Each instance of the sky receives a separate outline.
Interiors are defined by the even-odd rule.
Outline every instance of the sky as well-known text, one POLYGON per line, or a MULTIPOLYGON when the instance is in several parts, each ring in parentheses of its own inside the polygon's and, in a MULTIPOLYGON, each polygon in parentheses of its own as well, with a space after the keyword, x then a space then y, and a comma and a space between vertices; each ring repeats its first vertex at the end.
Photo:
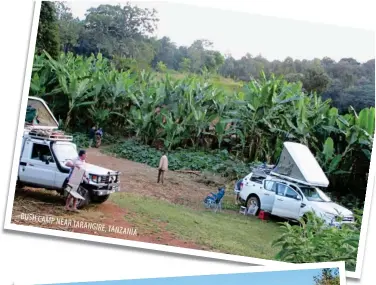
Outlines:
MULTIPOLYGON (((200 276, 178 277, 160 278, 140 279, 117 281, 81 282, 83 283, 65 283, 63 284, 76 285, 194 285, 208 285, 212 284, 219 285, 232 285, 236 284, 259 285, 289 285, 293 284, 306 285, 313 285, 313 277, 319 275, 322 269, 300 269, 298 270, 275 271, 265 272, 242 273, 234 274, 225 274, 200 276)), ((64 285, 62 284, 53 284, 56 285, 64 285)))
MULTIPOLYGON (((362 63, 375 58, 375 32, 367 30, 278 18, 251 14, 246 12, 229 11, 218 9, 177 3, 159 2, 136 2, 130 2, 142 8, 155 8, 159 19, 158 28, 155 34, 158 38, 167 36, 178 45, 190 46, 196 39, 208 39, 214 43, 214 49, 225 54, 229 53, 238 60, 248 52, 253 56, 261 55, 269 60, 283 60, 289 56, 296 60, 320 58, 327 56, 338 62, 342 58, 351 57, 362 63)), ((115 4, 119 2, 78 1, 68 3, 74 16, 84 20, 86 10, 91 7, 96 7, 102 4, 115 4)))

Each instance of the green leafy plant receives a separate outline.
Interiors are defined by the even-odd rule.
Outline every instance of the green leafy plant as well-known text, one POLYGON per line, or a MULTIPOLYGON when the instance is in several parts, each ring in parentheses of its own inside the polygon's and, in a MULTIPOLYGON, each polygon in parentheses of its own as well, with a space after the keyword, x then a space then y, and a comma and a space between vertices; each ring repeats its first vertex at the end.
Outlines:
MULTIPOLYGON (((230 179, 236 179, 247 174, 249 169, 245 163, 230 156, 226 151, 216 152, 208 152, 193 150, 179 149, 168 153, 169 165, 169 170, 188 170, 208 172, 219 174, 230 179)), ((141 144, 140 142, 131 139, 125 141, 120 144, 115 145, 107 149, 108 152, 115 153, 121 157, 138 162, 147 164, 153 167, 158 166, 160 157, 162 156, 162 152, 149 146, 141 144)))
MULTIPOLYGON (((374 108, 367 108, 358 112, 350 108, 347 114, 340 114, 338 110, 332 107, 329 100, 323 100, 318 94, 305 92, 299 82, 288 82, 282 77, 260 73, 259 79, 245 82, 232 91, 227 90, 210 80, 195 74, 174 77, 169 74, 163 75, 135 68, 127 69, 119 69, 114 62, 107 59, 100 53, 88 57, 76 56, 71 53, 62 53, 58 58, 52 58, 47 53, 35 56, 30 90, 30 94, 44 98, 55 114, 64 123, 61 128, 75 132, 82 132, 97 124, 104 128, 106 134, 111 134, 134 138, 149 146, 159 144, 171 152, 181 148, 215 153, 229 152, 221 161, 213 161, 212 169, 221 169, 230 176, 236 176, 242 173, 230 157, 235 156, 238 160, 247 163, 262 161, 272 164, 276 162, 281 152, 284 141, 293 141, 302 143, 308 146, 320 162, 330 181, 328 190, 338 200, 353 195, 356 200, 364 200, 373 141, 374 129, 374 108)), ((182 59, 188 69, 189 59, 182 59)), ((194 163, 190 168, 196 168, 194 163)))
POLYGON ((301 219, 299 225, 292 225, 287 222, 281 223, 283 234, 274 241, 273 245, 281 248, 280 252, 276 255, 276 259, 282 261, 296 263, 323 262, 333 261, 346 261, 346 269, 351 271, 355 270, 359 238, 360 234, 360 228, 361 220, 360 211, 357 211, 355 225, 344 225, 340 228, 332 227, 327 226, 321 218, 312 213, 308 213, 305 219, 301 219))

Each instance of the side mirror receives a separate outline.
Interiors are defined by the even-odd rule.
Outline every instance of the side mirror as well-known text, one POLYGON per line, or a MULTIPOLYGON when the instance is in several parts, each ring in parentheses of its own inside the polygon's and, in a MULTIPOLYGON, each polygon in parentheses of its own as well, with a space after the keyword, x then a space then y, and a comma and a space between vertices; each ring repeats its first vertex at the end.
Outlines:
POLYGON ((299 201, 303 200, 302 199, 302 198, 299 194, 296 199, 299 201))

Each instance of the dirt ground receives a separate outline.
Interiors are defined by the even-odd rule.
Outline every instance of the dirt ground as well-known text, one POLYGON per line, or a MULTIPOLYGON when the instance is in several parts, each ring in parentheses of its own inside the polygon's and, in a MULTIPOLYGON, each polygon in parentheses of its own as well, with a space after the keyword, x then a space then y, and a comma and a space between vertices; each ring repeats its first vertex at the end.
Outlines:
MULTIPOLYGON (((47 228, 52 229, 98 235, 109 237, 146 242, 198 249, 206 249, 189 241, 180 240, 167 231, 159 232, 148 231, 146 235, 131 231, 126 234, 124 229, 133 229, 137 227, 126 217, 131 217, 136 214, 120 207, 109 201, 99 205, 94 204, 84 209, 79 213, 71 213, 64 210, 64 199, 55 192, 25 187, 21 189, 17 189, 13 208, 12 219, 13 223, 47 228), (89 227, 88 223, 102 224, 104 228, 89 227), (40 220, 47 215, 54 220, 40 220)), ((197 181, 198 176, 170 171, 166 172, 164 185, 157 183, 157 169, 140 163, 118 158, 101 153, 97 148, 87 150, 87 162, 121 172, 121 191, 164 200, 176 204, 180 204, 195 208, 202 207, 202 200, 209 193, 216 190, 213 186, 208 186, 197 181)), ((158 226, 163 228, 162 224, 158 226)))

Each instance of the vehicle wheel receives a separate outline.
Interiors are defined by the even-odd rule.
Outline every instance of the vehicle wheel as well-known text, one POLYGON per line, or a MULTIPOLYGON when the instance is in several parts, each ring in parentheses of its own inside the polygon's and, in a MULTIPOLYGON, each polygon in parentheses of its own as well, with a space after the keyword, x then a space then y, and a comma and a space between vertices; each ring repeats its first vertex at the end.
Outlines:
POLYGON ((97 204, 103 203, 108 200, 108 199, 110 196, 110 194, 102 196, 93 196, 93 202, 95 203, 99 203, 97 204))
POLYGON ((78 200, 77 203, 77 209, 80 209, 90 204, 91 200, 90 194, 88 190, 80 186, 78 190, 77 191, 81 196, 85 198, 85 200, 78 200))
POLYGON ((246 204, 247 209, 252 205, 256 205, 258 208, 257 212, 254 214, 257 216, 260 210, 260 201, 258 197, 254 195, 253 195, 249 197, 248 198, 246 204))
POLYGON ((20 190, 23 189, 24 185, 23 183, 18 180, 17 180, 16 184, 16 188, 15 186, 16 190, 20 190))
MULTIPOLYGON (((303 220, 305 224, 307 223, 308 219, 307 215, 305 214, 304 214, 301 219, 302 220, 303 220)), ((303 224, 300 222, 299 223, 302 227, 303 224)))

